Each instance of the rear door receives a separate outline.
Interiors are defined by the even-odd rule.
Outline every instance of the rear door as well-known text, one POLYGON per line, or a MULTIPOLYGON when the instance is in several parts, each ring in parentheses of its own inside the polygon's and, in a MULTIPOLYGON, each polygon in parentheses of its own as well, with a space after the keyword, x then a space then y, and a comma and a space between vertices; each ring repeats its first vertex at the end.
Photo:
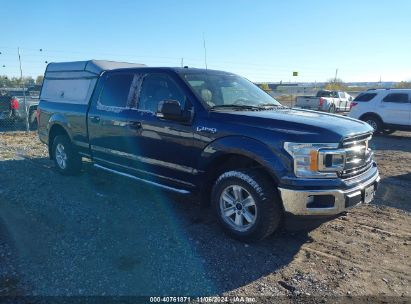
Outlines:
POLYGON ((340 108, 340 100, 339 95, 337 91, 333 91, 331 94, 331 98, 330 98, 332 101, 332 103, 338 111, 340 108))
POLYGON ((380 106, 380 115, 383 119, 384 123, 400 125, 410 125, 410 98, 408 93, 404 92, 393 92, 387 94, 382 100, 380 106))
POLYGON ((344 111, 346 111, 348 106, 348 100, 345 92, 338 92, 339 100, 339 110, 344 111))
POLYGON ((96 163, 122 171, 133 166, 133 161, 129 153, 132 148, 136 134, 140 127, 140 124, 135 106, 136 100, 136 90, 140 79, 138 74, 131 72, 109 72, 104 75, 99 85, 96 89, 90 109, 87 116, 88 126, 89 141, 93 159, 96 163))

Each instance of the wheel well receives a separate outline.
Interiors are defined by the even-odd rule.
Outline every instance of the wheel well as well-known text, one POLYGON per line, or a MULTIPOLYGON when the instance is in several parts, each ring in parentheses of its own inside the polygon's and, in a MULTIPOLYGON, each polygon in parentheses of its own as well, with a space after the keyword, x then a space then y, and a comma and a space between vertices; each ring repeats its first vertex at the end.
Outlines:
POLYGON ((263 174, 270 180, 272 181, 273 185, 277 184, 273 176, 259 163, 253 159, 242 155, 236 154, 227 154, 217 158, 208 165, 205 171, 205 183, 202 184, 200 193, 201 197, 202 204, 207 205, 210 203, 210 197, 212 188, 214 183, 219 176, 224 172, 232 170, 250 169, 254 168, 259 170, 263 174))
POLYGON ((60 135, 64 135, 68 136, 68 134, 65 129, 61 126, 57 124, 56 124, 51 127, 49 134, 48 146, 49 154, 50 159, 52 159, 52 148, 55 137, 60 135))
POLYGON ((368 117, 374 117, 378 119, 382 122, 384 121, 381 118, 378 114, 371 112, 367 112, 369 113, 365 113, 359 117, 360 120, 364 120, 368 117))

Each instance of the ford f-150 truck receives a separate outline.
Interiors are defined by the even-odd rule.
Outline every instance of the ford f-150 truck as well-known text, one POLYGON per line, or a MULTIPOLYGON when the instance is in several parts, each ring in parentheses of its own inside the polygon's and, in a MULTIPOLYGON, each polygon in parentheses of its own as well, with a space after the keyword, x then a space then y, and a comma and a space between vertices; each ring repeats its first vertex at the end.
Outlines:
POLYGON ((372 200, 379 181, 379 174, 368 144, 374 130, 366 123, 355 119, 307 110, 292 109, 285 107, 249 81, 231 73, 204 69, 184 68, 155 68, 139 65, 102 61, 83 61, 85 62, 52 63, 47 66, 38 109, 39 137, 49 148, 50 158, 54 160, 56 168, 62 174, 77 174, 81 169, 82 157, 91 158, 95 167, 164 189, 184 194, 196 194, 205 202, 209 202, 223 228, 232 236, 243 241, 254 241, 270 235, 285 217, 310 218, 334 216, 360 203, 368 203, 372 200))
POLYGON ((297 96, 296 99, 295 106, 300 108, 309 109, 334 113, 338 111, 349 111, 353 97, 346 92, 336 91, 321 90, 317 92, 316 96, 297 96))

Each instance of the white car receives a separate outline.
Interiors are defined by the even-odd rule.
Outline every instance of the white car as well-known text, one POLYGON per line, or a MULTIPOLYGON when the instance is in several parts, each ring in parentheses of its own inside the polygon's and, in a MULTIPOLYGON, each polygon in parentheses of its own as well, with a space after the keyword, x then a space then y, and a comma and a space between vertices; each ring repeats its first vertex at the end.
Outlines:
POLYGON ((366 122, 372 126, 377 134, 381 132, 389 134, 397 130, 407 130, 411 131, 411 89, 372 89, 358 95, 351 104, 351 108, 349 116, 366 122))

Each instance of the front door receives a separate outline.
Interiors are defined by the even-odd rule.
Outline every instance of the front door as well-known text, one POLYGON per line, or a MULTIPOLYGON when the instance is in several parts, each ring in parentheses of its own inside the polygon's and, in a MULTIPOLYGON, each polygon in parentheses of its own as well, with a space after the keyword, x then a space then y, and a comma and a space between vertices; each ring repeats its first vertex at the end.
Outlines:
POLYGON ((191 188, 193 184, 194 177, 197 173, 193 145, 193 138, 194 134, 193 127, 190 123, 186 123, 167 120, 164 120, 156 116, 159 103, 165 100, 175 100, 180 103, 182 110, 186 110, 191 109, 192 105, 179 82, 174 75, 170 75, 166 73, 147 73, 143 78, 141 86, 137 105, 139 121, 141 123, 137 138, 135 138, 135 148, 138 152, 138 156, 136 160, 136 165, 138 169, 144 172, 155 181, 165 184, 184 186, 191 188))

